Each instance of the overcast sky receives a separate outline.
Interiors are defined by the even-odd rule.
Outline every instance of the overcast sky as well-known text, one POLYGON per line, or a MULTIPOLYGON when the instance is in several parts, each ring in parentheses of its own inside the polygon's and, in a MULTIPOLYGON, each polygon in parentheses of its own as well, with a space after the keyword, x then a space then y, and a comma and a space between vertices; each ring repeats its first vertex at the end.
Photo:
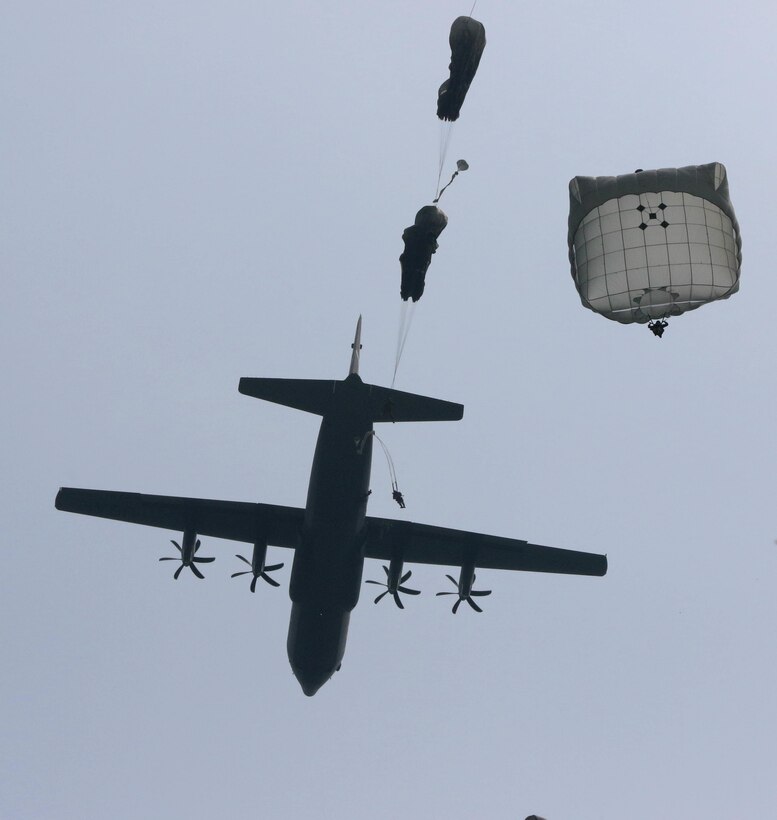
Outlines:
MULTIPOLYGON (((551 820, 771 817, 777 804, 775 420, 775 98, 777 12, 772 2, 681 0, 521 3, 480 1, 474 14, 486 26, 488 45, 450 142, 444 176, 464 157, 470 164, 441 201, 448 217, 399 369, 396 387, 465 404, 461 423, 399 425, 379 430, 393 457, 408 509, 394 506, 383 453, 375 449, 370 513, 609 554, 605 579, 481 571, 476 586, 493 590, 480 616, 465 607, 452 617, 443 568, 411 567, 422 594, 401 611, 367 587, 353 617, 343 669, 312 699, 304 697, 286 661, 290 553, 274 548, 281 590, 229 578, 250 546, 205 538, 206 580, 172 577, 170 532, 55 512, 54 494, 63 485, 297 505, 304 502, 319 419, 237 394, 240 376, 343 378, 357 315, 364 314, 362 377, 390 385, 397 341, 401 232, 436 192, 441 127, 435 115, 437 87, 447 75, 449 24, 470 6, 438 2, 52 2, 10 0, 0 18, 2 281, 0 352, 4 385, 1 603, 0 818, 37 820, 169 818, 521 818, 535 811, 551 820), (569 178, 723 161, 744 240, 741 293, 672 321, 663 339, 606 320, 581 307, 569 272, 566 237, 569 178)), ((368 562, 364 578, 383 578, 379 562, 368 562)))

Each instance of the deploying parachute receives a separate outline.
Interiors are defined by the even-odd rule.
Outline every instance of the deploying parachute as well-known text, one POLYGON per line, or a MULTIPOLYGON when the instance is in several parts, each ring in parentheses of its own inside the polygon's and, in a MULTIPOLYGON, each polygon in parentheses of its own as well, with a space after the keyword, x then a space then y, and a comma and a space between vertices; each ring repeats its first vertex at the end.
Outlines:
POLYGON ((485 29, 482 23, 468 16, 462 16, 455 19, 450 30, 449 41, 451 49, 450 76, 440 87, 438 92, 437 115, 441 120, 454 121, 458 119, 461 107, 478 67, 486 42, 485 29))
POLYGON ((437 239, 446 226, 449 218, 435 205, 426 205, 418 211, 413 225, 405 229, 402 236, 405 248, 399 259, 401 267, 401 298, 406 301, 411 298, 414 303, 420 299, 424 291, 426 274, 432 258, 438 247, 437 239))
POLYGON ((741 262, 741 241, 738 223, 729 197, 726 168, 718 162, 704 165, 646 171, 614 177, 575 177, 570 183, 570 206, 568 241, 572 274, 583 305, 607 318, 623 323, 646 323, 659 338, 667 325, 665 319, 730 296, 738 290, 741 262))

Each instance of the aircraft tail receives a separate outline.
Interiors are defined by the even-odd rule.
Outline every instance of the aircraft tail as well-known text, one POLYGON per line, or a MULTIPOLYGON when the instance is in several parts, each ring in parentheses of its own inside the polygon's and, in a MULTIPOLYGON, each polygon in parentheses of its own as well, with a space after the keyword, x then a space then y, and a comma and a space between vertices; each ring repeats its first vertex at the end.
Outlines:
POLYGON ((357 323, 348 377, 344 381, 267 378, 240 378, 239 393, 323 416, 331 412, 342 411, 364 413, 372 423, 384 422, 439 421, 462 419, 463 415, 463 406, 459 404, 363 383, 358 373, 361 344, 361 315, 357 323))

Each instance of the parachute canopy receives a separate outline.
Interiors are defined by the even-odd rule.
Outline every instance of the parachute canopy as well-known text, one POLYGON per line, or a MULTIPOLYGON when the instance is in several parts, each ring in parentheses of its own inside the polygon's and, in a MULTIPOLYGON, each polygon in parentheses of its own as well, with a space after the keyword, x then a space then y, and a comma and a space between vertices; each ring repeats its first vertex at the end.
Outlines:
POLYGON ((570 206, 568 241, 572 274, 583 305, 605 317, 623 323, 642 323, 680 314, 719 299, 727 298, 738 290, 741 262, 741 243, 739 227, 729 196, 726 169, 720 162, 703 165, 638 172, 615 177, 575 177, 570 183, 570 206))
POLYGON ((454 121, 458 119, 461 107, 478 67, 486 42, 485 29, 482 23, 468 16, 462 16, 455 19, 450 30, 449 41, 451 49, 450 76, 440 87, 438 92, 437 115, 441 120, 454 121))
POLYGON ((418 211, 413 225, 405 229, 402 236, 406 248, 399 258, 402 273, 401 280, 401 298, 405 301, 411 297, 414 303, 420 299, 424 291, 426 274, 432 258, 438 247, 437 239, 446 226, 449 218, 436 205, 426 205, 418 211))

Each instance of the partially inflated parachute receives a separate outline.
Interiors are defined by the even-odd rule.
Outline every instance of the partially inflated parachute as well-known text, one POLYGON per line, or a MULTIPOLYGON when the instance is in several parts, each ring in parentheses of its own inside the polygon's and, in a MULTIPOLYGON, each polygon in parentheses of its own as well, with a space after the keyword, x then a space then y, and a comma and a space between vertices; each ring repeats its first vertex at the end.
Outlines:
POLYGON ((435 205, 429 205, 421 208, 417 213, 413 225, 405 229, 402 236, 405 246, 404 250, 399 259, 401 267, 401 298, 406 301, 411 298, 414 303, 421 298, 425 287, 425 277, 433 255, 438 248, 437 238, 447 225, 448 219, 444 212, 435 205))
POLYGON ((468 16, 460 16, 454 21, 450 29, 449 41, 451 49, 450 76, 440 87, 438 94, 437 115, 441 120, 454 121, 458 119, 461 107, 478 67, 486 42, 485 29, 482 23, 468 16))
POLYGON ((624 323, 650 323, 652 331, 660 337, 667 317, 674 316, 716 300, 727 298, 738 290, 741 261, 741 242, 738 225, 729 196, 726 169, 720 162, 703 165, 646 171, 614 177, 576 177, 570 182, 569 253, 573 277, 583 305, 612 320, 624 323))

